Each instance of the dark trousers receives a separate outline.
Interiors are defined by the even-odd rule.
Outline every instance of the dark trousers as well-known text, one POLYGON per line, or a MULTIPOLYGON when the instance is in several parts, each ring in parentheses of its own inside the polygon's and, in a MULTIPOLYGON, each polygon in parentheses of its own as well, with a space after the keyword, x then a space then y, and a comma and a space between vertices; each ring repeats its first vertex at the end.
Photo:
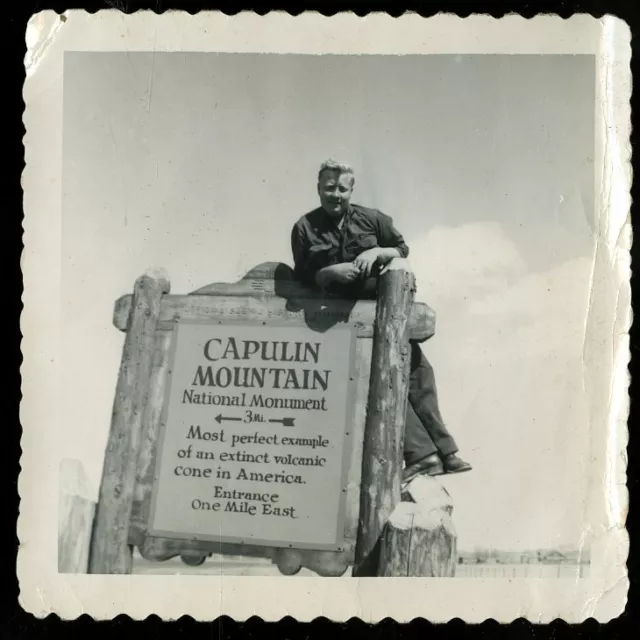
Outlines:
POLYGON ((407 465, 413 464, 425 457, 437 452, 442 455, 446 455, 457 452, 457 445, 445 426, 439 410, 434 371, 417 343, 411 342, 411 356, 410 375, 404 444, 404 458, 407 465))

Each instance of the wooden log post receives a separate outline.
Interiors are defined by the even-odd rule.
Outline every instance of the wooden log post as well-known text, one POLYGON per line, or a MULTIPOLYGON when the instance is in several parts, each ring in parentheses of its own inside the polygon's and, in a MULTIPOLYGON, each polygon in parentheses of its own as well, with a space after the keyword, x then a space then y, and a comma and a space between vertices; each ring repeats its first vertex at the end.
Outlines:
POLYGON ((457 538, 451 517, 453 505, 450 495, 437 479, 426 476, 418 476, 402 491, 402 501, 397 505, 385 527, 381 543, 381 551, 378 575, 386 577, 451 577, 455 576, 457 543, 457 538))
POLYGON ((132 564, 132 548, 128 542, 128 529, 131 512, 141 431, 148 398, 156 330, 162 296, 171 289, 165 273, 152 271, 138 278, 135 284, 115 397, 92 538, 88 573, 101 574, 131 574, 132 564))
POLYGON ((87 573, 88 567, 90 543, 96 505, 86 473, 82 464, 76 460, 64 459, 60 462, 58 483, 59 489, 58 525, 58 573, 87 573))
POLYGON ((415 293, 415 278, 406 260, 397 258, 391 261, 379 279, 372 354, 368 409, 365 430, 362 466, 359 522, 353 575, 357 577, 377 576, 379 571, 380 541, 384 527, 400 498, 400 480, 410 366, 410 352, 408 324, 415 293))

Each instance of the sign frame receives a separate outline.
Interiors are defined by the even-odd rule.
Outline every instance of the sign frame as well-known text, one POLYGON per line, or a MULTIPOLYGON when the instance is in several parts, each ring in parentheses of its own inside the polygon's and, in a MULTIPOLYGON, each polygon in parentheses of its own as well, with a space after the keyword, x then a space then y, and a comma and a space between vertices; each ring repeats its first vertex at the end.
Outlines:
POLYGON ((177 315, 173 320, 172 334, 168 357, 168 367, 164 384, 165 389, 159 426, 153 476, 153 484, 146 526, 146 536, 150 538, 165 538, 186 543, 198 542, 203 544, 212 543, 224 543, 272 548, 285 548, 318 551, 345 552, 350 546, 345 535, 347 509, 348 478, 354 441, 355 398, 357 381, 355 374, 358 324, 354 322, 342 322, 332 327, 330 331, 349 331, 350 343, 348 359, 347 402, 345 417, 346 429, 344 435, 340 468, 340 491, 334 543, 290 542, 286 540, 281 540, 231 536, 216 534, 206 535, 200 534, 188 536, 176 532, 153 528, 152 524, 155 518, 158 493, 159 465, 164 450, 167 432, 167 417, 170 402, 172 379, 178 340, 178 329, 180 325, 222 325, 226 326, 298 328, 313 331, 302 319, 298 322, 283 322, 278 319, 270 320, 223 320, 213 317, 206 319, 186 319, 177 315))

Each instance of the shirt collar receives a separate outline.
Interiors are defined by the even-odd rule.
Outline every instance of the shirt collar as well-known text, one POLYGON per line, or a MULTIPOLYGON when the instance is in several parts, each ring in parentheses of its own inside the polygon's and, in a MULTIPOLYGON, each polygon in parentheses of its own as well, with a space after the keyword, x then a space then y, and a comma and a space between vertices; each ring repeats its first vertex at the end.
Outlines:
POLYGON ((348 223, 353 213, 353 209, 351 204, 349 204, 347 210, 343 216, 338 223, 334 222, 330 215, 322 210, 326 217, 327 223, 331 226, 339 230, 343 230, 348 223))

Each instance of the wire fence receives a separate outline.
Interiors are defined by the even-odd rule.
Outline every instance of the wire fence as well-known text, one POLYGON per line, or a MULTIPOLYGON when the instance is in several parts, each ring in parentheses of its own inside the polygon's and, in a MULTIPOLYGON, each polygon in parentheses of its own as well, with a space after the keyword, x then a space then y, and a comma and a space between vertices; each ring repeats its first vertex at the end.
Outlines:
POLYGON ((466 578, 571 578, 576 579, 587 578, 589 574, 589 565, 584 563, 532 564, 499 564, 488 563, 484 564, 457 564, 455 576, 466 578))

